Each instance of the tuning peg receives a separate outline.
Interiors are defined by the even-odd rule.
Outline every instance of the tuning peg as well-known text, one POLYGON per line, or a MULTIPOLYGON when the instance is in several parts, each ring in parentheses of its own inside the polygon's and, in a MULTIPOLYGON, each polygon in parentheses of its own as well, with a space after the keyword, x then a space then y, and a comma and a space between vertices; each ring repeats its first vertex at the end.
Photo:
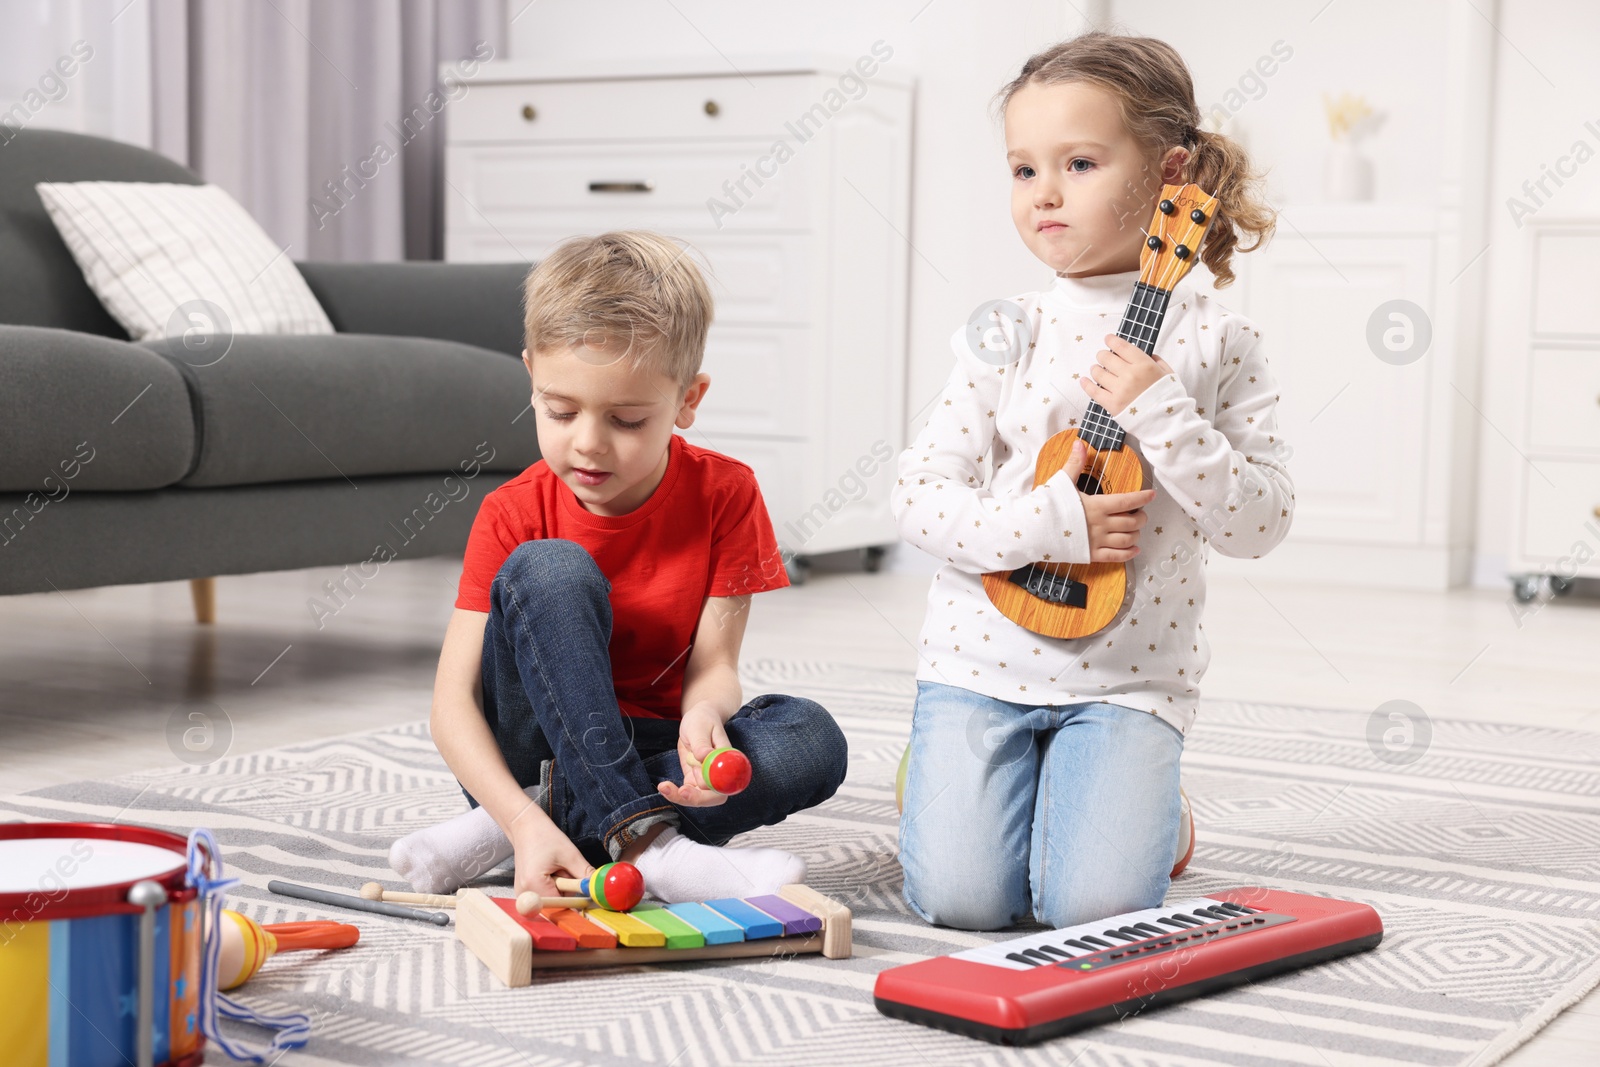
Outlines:
POLYGON ((1203 211, 1199 209, 1194 209, 1191 213, 1190 217, 1193 222, 1197 224, 1204 224, 1206 221, 1206 217, 1203 211))
POLYGON ((1191 255, 1191 250, 1185 245, 1179 244, 1174 248, 1173 253, 1179 260, 1186 260, 1191 255))
POLYGON ((1162 241, 1158 236, 1152 235, 1145 241, 1148 248, 1159 251, 1162 246, 1162 241))
POLYGON ((1174 213, 1176 209, 1174 203, 1169 199, 1162 199, 1159 203, 1158 207, 1162 214, 1170 215, 1174 213))

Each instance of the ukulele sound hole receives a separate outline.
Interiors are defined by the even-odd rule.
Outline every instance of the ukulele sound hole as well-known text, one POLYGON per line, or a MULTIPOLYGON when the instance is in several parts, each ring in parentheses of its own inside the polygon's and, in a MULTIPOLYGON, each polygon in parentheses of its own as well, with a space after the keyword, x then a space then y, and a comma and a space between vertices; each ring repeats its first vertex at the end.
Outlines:
POLYGON ((1086 607, 1087 597, 1087 584, 1070 579, 1066 575, 1054 573, 1038 567, 1025 567, 1013 571, 1009 577, 1010 581, 1036 596, 1053 604, 1082 608, 1086 607))
POLYGON ((1076 483, 1077 488, 1085 494, 1094 495, 1101 493, 1101 485, 1100 480, 1089 472, 1080 473, 1076 483))

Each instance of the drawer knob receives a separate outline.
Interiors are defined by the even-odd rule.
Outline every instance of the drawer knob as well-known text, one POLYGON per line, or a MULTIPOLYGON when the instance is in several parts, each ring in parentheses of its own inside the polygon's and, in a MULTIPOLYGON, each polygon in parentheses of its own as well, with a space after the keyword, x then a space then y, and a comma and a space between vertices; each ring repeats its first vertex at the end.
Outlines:
POLYGON ((653 183, 649 181, 596 181, 588 183, 588 188, 591 193, 648 193, 653 191, 653 183))
POLYGON ((720 113, 720 107, 715 100, 707 99, 704 104, 704 111, 706 115, 714 117, 720 113))
POLYGON ((530 104, 525 104, 521 110, 522 117, 527 121, 532 121, 536 119, 537 113, 534 107, 530 104))

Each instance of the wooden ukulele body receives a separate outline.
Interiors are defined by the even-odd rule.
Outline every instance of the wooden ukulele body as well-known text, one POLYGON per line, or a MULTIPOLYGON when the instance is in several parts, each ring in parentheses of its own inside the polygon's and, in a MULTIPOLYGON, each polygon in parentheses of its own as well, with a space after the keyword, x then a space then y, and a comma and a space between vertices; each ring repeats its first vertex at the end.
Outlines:
MULTIPOLYGON (((1127 591, 1128 563, 1076 563, 1037 562, 1022 568, 986 573, 982 580, 988 597, 1005 617, 1030 631, 1047 637, 1072 639, 1092 635, 1106 628, 1119 612, 1127 591), (1013 580, 1013 575, 1035 571, 1047 575, 1066 575, 1086 586, 1082 607, 1052 602, 1013 580)), ((1143 470, 1139 455, 1125 442, 1116 449, 1099 451, 1085 442, 1086 455, 1078 483, 1079 490, 1092 495, 1135 492, 1143 488, 1143 470)), ((1071 429, 1055 434, 1044 445, 1036 465, 1035 485, 1042 484, 1065 466, 1079 431, 1071 429)))

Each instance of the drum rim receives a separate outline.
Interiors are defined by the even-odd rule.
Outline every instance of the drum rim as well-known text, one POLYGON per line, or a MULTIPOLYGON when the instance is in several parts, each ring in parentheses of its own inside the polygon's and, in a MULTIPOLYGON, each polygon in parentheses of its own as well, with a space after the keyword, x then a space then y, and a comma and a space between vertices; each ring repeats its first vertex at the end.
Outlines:
POLYGON ((0 841, 46 838, 86 838, 121 841, 169 849, 175 853, 175 868, 152 877, 104 885, 71 889, 38 907, 33 906, 45 891, 40 889, 0 894, 0 916, 14 922, 19 918, 16 911, 24 911, 23 921, 46 920, 143 911, 140 907, 127 902, 128 890, 139 881, 155 881, 168 891, 170 904, 193 899, 197 892, 187 884, 187 839, 167 831, 136 825, 87 822, 46 822, 0 824, 0 841))

